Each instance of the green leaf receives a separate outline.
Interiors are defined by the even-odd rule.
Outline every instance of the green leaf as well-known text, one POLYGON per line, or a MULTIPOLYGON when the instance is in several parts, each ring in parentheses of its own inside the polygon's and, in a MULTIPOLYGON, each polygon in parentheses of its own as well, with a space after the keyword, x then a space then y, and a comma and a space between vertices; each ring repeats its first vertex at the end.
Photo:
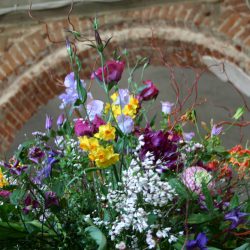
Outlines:
POLYGON ((157 112, 153 117, 150 122, 150 127, 153 127, 155 123, 157 116, 157 112))
POLYGON ((25 192, 25 190, 17 189, 18 190, 14 190, 10 196, 10 200, 11 204, 16 205, 18 205, 20 201, 21 200, 23 199, 25 192))
POLYGON ((208 247, 208 250, 221 250, 221 249, 214 247, 208 247))
POLYGON ((241 117, 244 113, 245 112, 244 107, 239 107, 236 111, 234 115, 233 116, 234 119, 237 120, 241 117))
POLYGON ((216 214, 206 214, 200 213, 198 214, 191 214, 188 219, 188 224, 202 224, 202 223, 211 221, 217 218, 219 216, 216 214))
POLYGON ((83 86, 80 80, 78 75, 76 76, 77 84, 77 90, 78 96, 82 103, 83 104, 84 104, 87 98, 87 92, 85 88, 83 86))
POLYGON ((63 181, 59 180, 57 181, 54 183, 53 183, 52 187, 52 191, 55 192, 58 197, 62 197, 64 194, 65 185, 63 181))
POLYGON ((174 178, 169 180, 169 184, 173 187, 178 194, 184 198, 187 199, 189 198, 189 196, 188 192, 186 188, 177 178, 174 178))
POLYGON ((205 197, 205 202, 207 207, 209 211, 213 211, 214 208, 213 199, 207 186, 207 183, 204 183, 203 181, 202 186, 202 192, 205 197))
POLYGON ((99 246, 97 250, 102 250, 106 248, 107 242, 105 235, 96 227, 94 226, 90 226, 85 229, 85 233, 86 231, 97 244, 99 246))
POLYGON ((235 250, 249 250, 250 248, 250 243, 246 243, 241 246, 234 249, 235 250))
POLYGON ((23 238, 27 236, 27 232, 26 232, 24 227, 23 224, 19 223, 18 223, 0 222, 0 239, 7 240, 5 239, 16 238, 23 238))
POLYGON ((231 210, 239 206, 239 199, 237 194, 234 194, 234 195, 230 202, 229 210, 231 210))

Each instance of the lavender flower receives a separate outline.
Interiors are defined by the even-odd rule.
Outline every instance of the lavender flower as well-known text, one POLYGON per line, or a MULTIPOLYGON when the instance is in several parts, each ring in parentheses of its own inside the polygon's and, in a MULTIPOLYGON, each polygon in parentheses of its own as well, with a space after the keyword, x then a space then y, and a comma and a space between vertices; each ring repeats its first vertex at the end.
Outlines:
POLYGON ((115 102, 113 103, 116 105, 120 105, 121 107, 122 110, 125 106, 125 105, 129 104, 130 98, 129 90, 127 89, 119 89, 118 92, 118 96, 115 102))
POLYGON ((162 112, 166 115, 167 115, 171 114, 173 106, 174 106, 174 103, 171 103, 167 101, 165 102, 161 102, 162 106, 162 112))
POLYGON ((62 126, 65 120, 65 117, 63 113, 60 115, 59 116, 57 120, 57 124, 59 127, 62 126))
POLYGON ((45 129, 50 130, 52 127, 53 120, 51 116, 47 115, 46 114, 45 128, 45 129))
POLYGON ((133 119, 129 116, 127 116, 123 114, 117 117, 117 119, 118 125, 121 130, 124 134, 127 134, 132 132, 134 128, 134 123, 133 119))
MULTIPOLYGON (((75 103, 75 102, 78 98, 77 87, 77 83, 74 76, 74 72, 72 72, 66 76, 65 79, 64 84, 66 88, 64 93, 59 96, 59 100, 60 98, 62 102, 60 106, 59 105, 60 109, 64 109, 67 105, 71 105, 75 103)), ((83 80, 80 80, 80 81, 84 88, 86 87, 86 85, 83 80)), ((88 97, 92 97, 90 93, 88 93, 88 97)))
POLYGON ((227 220, 231 221, 230 229, 235 229, 237 226, 246 222, 246 218, 249 214, 248 213, 240 212, 240 209, 238 208, 235 209, 225 215, 224 219, 227 220))
POLYGON ((9 163, 4 162, 3 165, 4 167, 9 169, 11 174, 16 175, 20 175, 29 167, 21 165, 20 162, 20 161, 13 159, 9 161, 11 162, 9 163))
POLYGON ((191 141, 192 139, 195 135, 195 133, 193 132, 186 133, 184 132, 181 134, 183 135, 183 139, 186 141, 191 141))
POLYGON ((195 249, 203 250, 207 250, 208 248, 207 249, 207 244, 208 240, 205 234, 206 233, 199 233, 196 239, 194 240, 189 240, 186 245, 186 249, 189 250, 197 250, 195 249))
POLYGON ((222 132, 223 128, 222 126, 213 125, 211 132, 211 136, 217 136, 222 132))
POLYGON ((96 115, 99 116, 101 116, 103 110, 104 104, 102 101, 98 100, 94 100, 90 101, 87 105, 87 111, 89 118, 90 121, 93 121, 96 115))

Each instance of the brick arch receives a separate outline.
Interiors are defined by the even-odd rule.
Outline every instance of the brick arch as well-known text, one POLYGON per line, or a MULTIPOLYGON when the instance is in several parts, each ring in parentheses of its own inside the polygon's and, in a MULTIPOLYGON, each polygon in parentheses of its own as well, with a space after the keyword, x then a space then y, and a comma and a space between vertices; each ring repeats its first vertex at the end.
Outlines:
MULTIPOLYGON (((204 67, 201 58, 204 54, 219 58, 226 59, 236 64, 250 75, 250 37, 249 16, 250 10, 244 5, 244 1, 226 0, 221 4, 168 4, 161 6, 148 7, 143 9, 123 11, 118 13, 101 15, 99 19, 102 26, 102 37, 113 35, 110 51, 117 46, 125 47, 131 50, 132 54, 150 55, 152 64, 157 65, 161 64, 152 46, 152 33, 157 46, 166 54, 166 60, 175 65, 191 65, 197 67, 204 67)), ((43 105, 50 99, 62 92, 63 88, 56 80, 61 80, 70 71, 66 51, 63 44, 53 44, 47 38, 46 31, 39 26, 34 26, 28 34, 24 33, 22 39, 18 39, 10 48, 1 55, 0 74, 0 89, 2 94, 0 98, 0 137, 1 141, 0 152, 5 152, 14 138, 16 131, 35 113, 39 106, 43 105)), ((89 78, 91 67, 89 63, 95 59, 95 53, 83 43, 77 43, 79 55, 83 62, 83 78, 89 78)), ((57 41, 65 40, 64 28, 68 28, 67 20, 49 20, 49 27, 51 39, 57 41)), ((91 24, 88 19, 77 16, 72 16, 71 21, 74 25, 75 29, 88 34, 90 30, 91 24)))

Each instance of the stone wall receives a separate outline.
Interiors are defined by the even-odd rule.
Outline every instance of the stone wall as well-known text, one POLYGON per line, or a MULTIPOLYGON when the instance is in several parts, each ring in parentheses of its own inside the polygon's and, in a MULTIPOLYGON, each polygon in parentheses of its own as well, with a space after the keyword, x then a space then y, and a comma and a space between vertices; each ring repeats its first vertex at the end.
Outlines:
MULTIPOLYGON (((113 37, 110 44, 110 49, 106 52, 110 52, 115 48, 125 47, 131 51, 131 60, 133 60, 132 55, 138 55, 149 56, 152 65, 164 65, 162 58, 169 64, 180 66, 205 67, 202 60, 202 56, 209 56, 231 62, 239 66, 245 73, 250 74, 250 11, 245 0, 225 0, 223 1, 215 1, 191 3, 161 4, 125 10, 118 10, 99 15, 100 29, 103 38, 113 37)), ((65 31, 72 28, 66 16, 46 18, 47 30, 45 24, 35 20, 29 24, 8 23, 0 24, 0 31, 5 32, 4 41, 1 46, 0 55, 0 141, 0 153, 6 152, 14 138, 15 134, 36 111, 38 107, 44 104, 64 90, 62 84, 64 76, 70 71, 65 44, 65 37, 70 35, 65 31)), ((83 63, 82 78, 89 78, 97 57, 96 52, 84 43, 77 43, 77 48, 83 63)), ((70 15, 70 20, 75 30, 82 32, 88 39, 92 36, 90 20, 86 16, 79 14, 70 15)))

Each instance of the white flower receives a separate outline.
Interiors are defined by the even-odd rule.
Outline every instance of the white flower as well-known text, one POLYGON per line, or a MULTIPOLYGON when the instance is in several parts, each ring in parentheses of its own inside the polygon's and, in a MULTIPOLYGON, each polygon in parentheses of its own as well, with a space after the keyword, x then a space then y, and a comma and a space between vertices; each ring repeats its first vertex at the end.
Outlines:
POLYGON ((115 245, 116 249, 122 250, 126 249, 126 245, 122 240, 121 242, 115 245))

